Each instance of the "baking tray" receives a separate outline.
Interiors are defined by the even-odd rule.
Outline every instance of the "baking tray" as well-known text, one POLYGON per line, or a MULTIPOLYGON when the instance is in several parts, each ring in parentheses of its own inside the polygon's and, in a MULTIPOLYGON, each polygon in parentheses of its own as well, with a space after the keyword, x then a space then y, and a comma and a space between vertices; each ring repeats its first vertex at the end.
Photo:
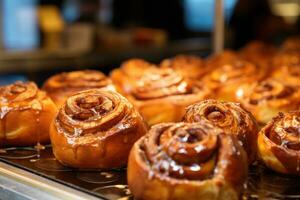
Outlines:
MULTIPOLYGON (((4 162, 27 171, 46 178, 72 188, 103 199, 112 200, 129 200, 134 199, 128 188, 126 178, 126 168, 116 169, 105 171, 96 170, 92 171, 88 170, 79 170, 65 167, 56 161, 53 155, 51 146, 45 146, 45 148, 38 150, 33 147, 0 149, 0 161, 4 162)), ((249 174, 248 179, 244 186, 244 190, 242 199, 300 199, 300 178, 293 176, 288 176, 279 174, 267 169, 262 164, 257 164, 249 168, 249 174)))

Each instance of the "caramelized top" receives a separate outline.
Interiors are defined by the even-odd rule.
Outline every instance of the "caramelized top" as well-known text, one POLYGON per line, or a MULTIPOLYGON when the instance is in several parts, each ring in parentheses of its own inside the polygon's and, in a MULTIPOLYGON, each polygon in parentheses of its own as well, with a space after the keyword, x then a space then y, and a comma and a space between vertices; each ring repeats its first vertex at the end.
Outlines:
POLYGON ((161 62, 160 66, 163 68, 172 68, 184 77, 187 78, 195 79, 199 78, 204 75, 207 71, 207 69, 204 62, 200 57, 188 55, 179 55, 171 59, 166 59, 161 62))
POLYGON ((12 109, 30 109, 41 110, 42 108, 40 101, 41 100, 46 97, 45 93, 41 92, 38 88, 35 83, 31 82, 21 82, 19 81, 12 84, 0 87, 0 99, 1 115, 2 119, 8 111, 12 109))
POLYGON ((264 71, 260 70, 257 66, 251 63, 244 60, 238 59, 234 59, 236 60, 231 60, 227 62, 226 62, 219 67, 212 71, 211 73, 204 77, 204 81, 213 84, 218 84, 216 85, 223 84, 242 83, 247 82, 245 83, 251 82, 255 80, 259 80, 263 78, 265 74, 264 75, 264 71))
POLYGON ((128 60, 123 63, 122 64, 120 69, 121 69, 124 74, 130 77, 135 78, 139 78, 144 75, 147 70, 156 69, 156 67, 152 64, 142 59, 132 59, 128 60))
POLYGON ((281 113, 270 122, 269 122, 265 128, 263 128, 260 134, 264 134, 268 140, 268 148, 270 148, 274 155, 279 160, 289 173, 296 174, 300 174, 300 111, 294 111, 287 113, 281 113))
MULTIPOLYGON (((282 100, 282 104, 283 103, 290 100, 296 100, 298 96, 299 98, 299 93, 294 87, 284 84, 281 82, 277 80, 273 79, 267 79, 267 80, 253 84, 253 86, 247 91, 245 91, 244 96, 242 100, 243 103, 251 105, 263 104, 280 100, 282 100)), ((297 102, 293 102, 291 103, 295 103, 297 102)))
POLYGON ((245 110, 237 103, 225 102, 214 100, 206 100, 192 105, 187 108, 187 111, 184 117, 184 121, 189 122, 197 122, 202 121, 206 122, 211 123, 219 127, 227 134, 231 134, 236 135, 243 145, 249 157, 249 161, 251 162, 255 159, 256 149, 256 142, 258 130, 257 124, 254 118, 251 113, 245 110))
POLYGON ((66 89, 75 88, 83 89, 100 88, 105 87, 111 84, 111 82, 109 78, 108 78, 101 72, 93 70, 86 70, 82 71, 79 71, 67 72, 55 75, 49 78, 45 83, 43 87, 46 91, 50 91, 60 89, 64 90, 66 89))
POLYGON ((217 179, 226 180, 234 186, 239 187, 245 181, 247 170, 246 158, 245 153, 235 138, 229 135, 223 134, 221 130, 214 126, 213 124, 201 121, 197 123, 165 123, 153 126, 149 132, 140 142, 140 156, 145 157, 152 174, 163 179, 167 177, 171 178, 170 181, 191 180, 199 181, 209 179, 217 179))
POLYGON ((112 92, 93 89, 94 90, 89 90, 78 93, 68 98, 66 102, 61 108, 57 116, 55 125, 56 125, 58 131, 66 135, 69 139, 76 138, 78 142, 83 143, 90 140, 91 134, 95 134, 99 137, 104 137, 119 131, 134 127, 134 118, 140 117, 133 109, 132 105, 126 99, 116 92, 112 92))
POLYGON ((136 87, 133 92, 133 96, 137 99, 145 99, 143 100, 150 99, 161 98, 174 95, 179 95, 192 93, 193 88, 192 87, 189 82, 188 82, 180 75, 174 71, 170 69, 160 69, 152 72, 153 73, 148 73, 144 75, 138 83, 136 87))

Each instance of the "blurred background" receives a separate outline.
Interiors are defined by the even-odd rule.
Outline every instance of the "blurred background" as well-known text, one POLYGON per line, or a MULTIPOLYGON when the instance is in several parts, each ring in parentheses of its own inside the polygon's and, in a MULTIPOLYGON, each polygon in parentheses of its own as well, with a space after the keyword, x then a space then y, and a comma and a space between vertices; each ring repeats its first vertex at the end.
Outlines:
MULTIPOLYGON (((158 62, 164 58, 173 56, 179 53, 195 54, 205 56, 211 53, 214 21, 214 0, 87 0, 0 0, 0 84, 28 78, 40 83, 47 77, 54 73, 79 69, 97 69, 107 73, 112 69, 119 66, 123 60, 134 57, 144 58, 153 62, 158 62)), ((256 39, 277 45, 288 36, 298 34, 300 29, 300 0, 224 0, 225 24, 225 47, 238 49, 250 41, 256 39)))

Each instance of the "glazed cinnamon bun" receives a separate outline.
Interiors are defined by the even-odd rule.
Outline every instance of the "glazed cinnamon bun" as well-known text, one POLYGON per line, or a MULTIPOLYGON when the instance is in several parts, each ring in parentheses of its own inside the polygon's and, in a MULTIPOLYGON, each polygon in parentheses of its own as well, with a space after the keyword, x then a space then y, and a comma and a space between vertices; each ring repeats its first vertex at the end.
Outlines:
POLYGON ((293 110, 299 108, 300 98, 300 93, 298 89, 292 86, 286 84, 275 79, 268 79, 261 82, 257 82, 248 87, 239 90, 239 100, 246 109, 252 113, 258 122, 262 125, 264 125, 280 112, 285 112, 293 110))
POLYGON ((127 97, 139 111, 149 125, 151 125, 163 122, 172 122, 181 121, 182 118, 185 112, 185 107, 201 100, 207 99, 210 93, 208 89, 203 86, 199 86, 192 85, 189 81, 185 79, 178 73, 171 69, 159 69, 146 74, 145 74, 137 84, 130 96, 127 97))
POLYGON ((269 168, 281 173, 289 174, 300 175, 300 117, 300 111, 292 111, 284 114, 280 113, 271 121, 259 132, 258 139, 258 145, 259 155, 262 160, 269 168))
POLYGON ((247 156, 242 147, 234 136, 222 133, 223 131, 211 123, 201 121, 197 123, 164 123, 153 126, 147 134, 135 143, 130 153, 127 171, 127 176, 129 188, 136 199, 158 200, 176 200, 183 199, 196 200, 209 199, 213 200, 222 199, 239 199, 242 186, 247 176, 247 156))
POLYGON ((285 65, 277 67, 272 73, 272 77, 286 84, 291 85, 296 87, 300 87, 300 63, 297 65, 285 65))
POLYGON ((121 67, 114 70, 110 73, 110 76, 118 92, 124 95, 130 94, 135 86, 137 81, 148 71, 156 70, 156 66, 144 60, 140 59, 131 59, 122 63, 121 67))
POLYGON ((107 169, 126 166, 129 152, 134 142, 146 133, 146 127, 140 115, 126 99, 118 93, 111 91, 107 91, 96 89, 91 89, 73 95, 68 98, 65 103, 60 109, 50 128, 50 135, 54 154, 57 160, 64 165, 77 168, 96 168, 107 169))
POLYGON ((266 75, 266 71, 254 64, 244 60, 240 59, 236 59, 225 63, 208 74, 203 78, 203 84, 207 86, 214 91, 215 97, 216 99, 228 101, 236 101, 237 89, 242 85, 246 85, 250 84, 255 81, 263 79, 266 75))
POLYGON ((32 82, 17 82, 13 84, 0 87, 0 146, 29 146, 41 143, 44 144, 49 143, 49 130, 50 122, 54 117, 57 110, 56 106, 46 94, 45 92, 39 90, 36 84, 32 82))
POLYGON ((274 56, 276 52, 276 48, 273 46, 260 41, 253 41, 249 43, 246 46, 240 50, 240 56, 246 60, 255 64, 261 67, 269 68, 272 66, 271 61, 272 57, 274 56))
POLYGON ((165 68, 171 68, 173 69, 184 77, 188 79, 197 80, 203 76, 204 74, 208 72, 205 63, 200 57, 189 55, 178 55, 171 59, 167 59, 163 60, 160 64, 160 67, 165 68))
POLYGON ((273 57, 272 62, 272 64, 276 70, 277 67, 285 66, 286 64, 287 66, 292 65, 299 65, 300 63, 300 51, 280 51, 273 57))
POLYGON ((51 77, 44 83, 43 88, 55 103, 60 107, 65 101, 69 96, 80 91, 96 88, 96 89, 115 90, 114 86, 112 84, 111 80, 107 77, 101 72, 93 70, 85 70, 81 71, 66 72, 55 75, 51 77))
POLYGON ((257 147, 257 140, 258 126, 254 118, 251 113, 242 108, 239 103, 226 102, 214 100, 206 100, 192 105, 187 108, 187 111, 183 119, 186 122, 197 122, 201 121, 209 123, 210 122, 222 129, 226 134, 231 134, 236 135, 238 139, 242 142, 242 146, 243 146, 248 156, 249 163, 251 163, 256 159, 257 147))
POLYGON ((235 60, 240 59, 240 57, 238 53, 234 51, 230 50, 226 50, 221 53, 214 55, 210 56, 206 61, 207 68, 211 69, 210 70, 221 67, 226 64, 229 63, 233 62, 235 60))

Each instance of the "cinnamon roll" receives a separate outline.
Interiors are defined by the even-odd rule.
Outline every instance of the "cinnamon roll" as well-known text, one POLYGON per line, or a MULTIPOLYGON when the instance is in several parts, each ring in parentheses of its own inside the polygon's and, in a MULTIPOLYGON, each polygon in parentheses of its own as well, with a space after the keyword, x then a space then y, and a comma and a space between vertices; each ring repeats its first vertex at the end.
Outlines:
POLYGON ((298 89, 292 86, 286 84, 275 79, 270 78, 264 81, 255 83, 248 87, 239 90, 240 95, 239 100, 246 109, 252 113, 258 122, 262 125, 264 125, 280 112, 285 112, 299 108, 300 98, 300 93, 298 89))
POLYGON ((206 61, 207 68, 211 69, 210 70, 221 67, 226 64, 238 59, 240 59, 240 57, 237 52, 230 50, 226 50, 218 54, 210 56, 206 61))
POLYGON ((51 77, 44 83, 43 88, 56 104, 60 107, 65 101, 68 97, 75 93, 85 90, 94 88, 99 89, 101 88, 107 90, 116 90, 112 84, 111 80, 107 77, 101 72, 93 70, 83 70, 85 71, 80 71, 66 72, 55 75, 51 77))
POLYGON ((159 69, 146 74, 145 74, 137 84, 132 93, 128 98, 139 111, 149 125, 151 125, 163 122, 170 122, 181 121, 182 118, 185 112, 185 107, 191 104, 207 98, 210 93, 208 89, 203 86, 198 86, 192 85, 189 81, 184 79, 182 76, 171 69, 159 69))
POLYGON ((171 68, 173 69, 184 77, 188 79, 196 80, 202 77, 208 71, 206 67, 205 63, 200 57, 189 55, 177 55, 177 56, 171 59, 166 59, 161 62, 160 67, 165 68, 171 68))
POLYGON ((254 118, 251 113, 242 108, 239 103, 226 102, 214 100, 206 100, 189 106, 183 120, 187 122, 197 122, 201 121, 209 123, 210 122, 222 129, 226 134, 232 134, 236 135, 238 139, 242 142, 242 146, 243 146, 248 156, 249 163, 251 163, 256 159, 257 147, 257 139, 258 127, 256 122, 254 118))
POLYGON ((31 82, 16 82, 16 83, 0 87, 0 146, 31 146, 40 143, 44 144, 49 142, 49 130, 50 122, 54 117, 57 110, 56 106, 46 94, 45 92, 39 90, 35 83, 31 82))
POLYGON ((260 41, 253 41, 249 43, 246 46, 240 50, 240 56, 246 60, 255 64, 256 64, 261 67, 269 68, 272 66, 270 61, 275 54, 276 52, 276 48, 273 46, 260 41))
POLYGON ((272 73, 272 77, 282 82, 296 87, 300 87, 300 63, 296 65, 285 65, 277 67, 272 73))
POLYGON ((283 50, 292 51, 300 51, 300 37, 298 36, 293 36, 288 38, 284 41, 284 42, 281 47, 283 50))
POLYGON ((156 69, 155 65, 151 64, 144 60, 140 59, 130 59, 123 63, 122 63, 121 67, 116 69, 111 72, 110 76, 113 82, 116 87, 117 91, 124 95, 130 94, 135 86, 137 81, 138 80, 148 71, 154 70, 156 69))
POLYGON ((234 136, 223 133, 221 129, 208 122, 201 121, 197 123, 164 123, 153 126, 147 134, 135 143, 130 153, 128 165, 127 176, 129 188, 136 199, 163 200, 171 200, 187 199, 191 200, 212 199, 239 199, 241 190, 247 176, 247 157, 242 147, 234 136))
POLYGON ((299 65, 300 63, 300 51, 281 51, 277 53, 272 60, 272 64, 274 67, 275 68, 280 67, 286 65, 299 65))
POLYGON ((60 109, 50 128, 50 135, 54 154, 57 160, 64 165, 77 168, 113 168, 126 166, 129 152, 134 142, 146 133, 146 127, 140 115, 126 99, 118 93, 111 91, 107 91, 96 89, 91 89, 75 94, 69 97, 64 105, 60 109))
POLYGON ((259 132, 258 139, 258 145, 259 155, 262 160, 269 168, 281 173, 289 174, 300 175, 300 111, 293 111, 284 114, 280 113, 259 132))
POLYGON ((242 85, 246 85, 250 84, 255 81, 263 79, 266 75, 266 71, 256 65, 244 60, 240 59, 236 59, 225 63, 211 72, 203 78, 203 84, 208 86, 211 90, 215 91, 215 98, 220 100, 231 101, 236 101, 236 93, 238 88, 242 85))

